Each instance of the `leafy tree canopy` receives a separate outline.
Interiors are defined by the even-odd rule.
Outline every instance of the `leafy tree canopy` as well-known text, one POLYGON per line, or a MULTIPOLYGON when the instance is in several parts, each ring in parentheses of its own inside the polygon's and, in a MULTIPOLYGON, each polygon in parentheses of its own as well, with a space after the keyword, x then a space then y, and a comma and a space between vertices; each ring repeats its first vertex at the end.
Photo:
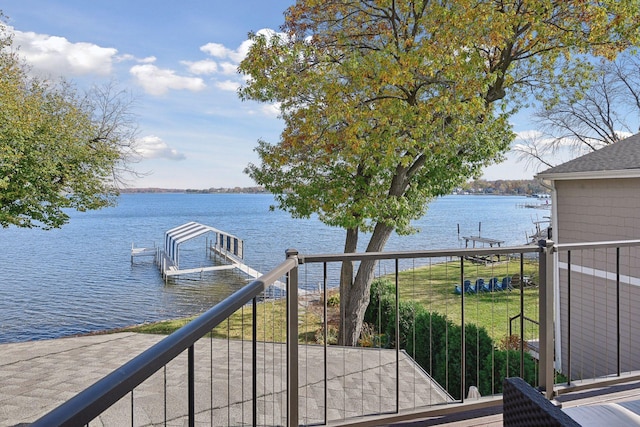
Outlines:
MULTIPOLYGON (((412 220, 423 215, 429 200, 447 192, 497 159, 507 150, 514 136, 507 118, 531 96, 551 100, 560 87, 580 85, 590 68, 583 55, 599 55, 608 59, 638 40, 640 1, 494 0, 300 0, 287 10, 283 34, 261 33, 250 35, 253 44, 239 70, 250 78, 240 92, 241 98, 279 104, 285 127, 278 144, 260 141, 257 150, 262 164, 248 166, 247 172, 254 180, 275 194, 279 207, 301 218, 317 212, 322 222, 347 229, 345 252, 355 252, 358 230, 373 232, 366 251, 381 251, 392 232, 410 233, 412 220)), ((369 296, 368 289, 376 263, 362 262, 354 281, 343 264, 341 308, 348 329, 347 341, 355 344, 369 296)))
POLYGON ((63 81, 56 83, 30 76, 27 68, 11 45, 12 36, 6 26, 0 22, 0 225, 7 226, 52 228, 62 226, 68 219, 65 207, 80 210, 95 209, 114 204, 117 193, 116 174, 135 153, 132 149, 135 131, 135 124, 128 113, 130 103, 114 92, 111 85, 96 89, 85 95, 79 95, 72 85, 63 81))
POLYGON ((636 2, 482 1, 321 1, 305 0, 288 9, 284 35, 252 34, 253 45, 240 70, 252 78, 241 91, 242 98, 279 103, 286 126, 278 145, 262 141, 257 149, 263 164, 248 166, 249 175, 276 194, 281 207, 297 216, 307 216, 316 211, 327 224, 348 228, 359 227, 369 230, 380 221, 402 232, 410 231, 409 220, 423 214, 426 200, 448 192, 464 178, 478 173, 480 168, 500 158, 513 138, 505 109, 497 110, 494 105, 510 91, 516 106, 527 88, 540 96, 548 96, 553 88, 579 82, 584 62, 571 59, 585 52, 609 56, 637 38, 636 29, 638 15, 636 2))

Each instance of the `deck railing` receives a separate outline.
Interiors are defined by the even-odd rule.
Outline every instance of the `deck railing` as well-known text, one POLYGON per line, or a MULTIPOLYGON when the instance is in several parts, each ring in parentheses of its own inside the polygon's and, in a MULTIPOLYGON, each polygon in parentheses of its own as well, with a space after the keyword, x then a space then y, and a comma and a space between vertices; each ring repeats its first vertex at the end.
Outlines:
MULTIPOLYGON (((602 277, 617 284, 617 309, 605 312, 617 327, 617 348, 604 341, 617 361, 617 372, 637 369, 634 361, 625 358, 625 318, 633 315, 625 284, 634 285, 634 251, 620 255, 622 248, 636 248, 640 242, 611 242, 581 246, 555 246, 548 240, 539 245, 501 248, 316 255, 302 255, 291 249, 282 265, 259 278, 100 381, 37 421, 34 425, 88 425, 95 419, 104 424, 159 424, 176 423, 215 425, 375 425, 501 404, 500 389, 504 376, 522 376, 549 396, 583 385, 576 382, 576 267, 584 277, 602 277), (342 262, 358 263, 369 260, 378 262, 375 285, 358 347, 330 345, 336 329, 336 292, 342 262), (286 300, 270 298, 269 286, 285 277, 287 287, 286 300), (535 276, 535 286, 508 286, 508 277, 535 276), (533 327, 513 332, 510 326, 512 318, 531 319, 533 327), (538 341, 537 357, 533 355, 527 342, 538 341), (505 287, 495 288, 494 276, 504 283, 505 287), (500 259, 500 263, 477 263, 481 260, 500 259), (575 253, 583 250, 580 263, 576 263, 575 253), (301 283, 308 289, 297 294, 301 283), (609 260, 609 250, 617 254, 609 260)), ((591 301, 583 291, 578 301, 591 301)))
POLYGON ((554 278, 557 314, 555 336, 556 368, 564 374, 563 385, 558 386, 556 392, 562 393, 640 379, 640 354, 638 350, 640 343, 640 313, 636 306, 640 300, 640 240, 558 244, 554 246, 558 267, 554 278))

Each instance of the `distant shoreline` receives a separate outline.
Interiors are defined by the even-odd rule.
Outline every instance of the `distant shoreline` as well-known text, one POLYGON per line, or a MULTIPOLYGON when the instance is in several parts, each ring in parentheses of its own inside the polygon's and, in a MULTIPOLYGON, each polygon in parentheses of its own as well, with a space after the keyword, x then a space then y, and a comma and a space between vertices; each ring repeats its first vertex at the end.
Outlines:
POLYGON ((223 188, 195 189, 178 189, 162 188, 150 187, 148 188, 127 188, 119 190, 121 194, 153 193, 174 193, 197 194, 269 194, 269 192, 262 187, 245 187, 223 188))
MULTIPOLYGON (((546 193, 547 190, 536 180, 498 180, 494 181, 476 180, 454 190, 451 194, 460 195, 492 195, 525 196, 532 196, 546 193)), ((174 193, 197 194, 270 194, 270 192, 261 186, 253 186, 251 187, 227 187, 200 189, 183 189, 151 187, 141 188, 128 188, 120 189, 120 194, 151 193, 174 193)))

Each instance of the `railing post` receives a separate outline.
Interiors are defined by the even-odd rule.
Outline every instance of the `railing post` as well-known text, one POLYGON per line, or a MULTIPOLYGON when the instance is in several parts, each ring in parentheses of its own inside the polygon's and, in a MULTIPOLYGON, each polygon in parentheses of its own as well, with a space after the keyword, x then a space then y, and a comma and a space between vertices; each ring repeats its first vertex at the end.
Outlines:
MULTIPOLYGON (((296 266, 290 270, 287 276, 287 317, 286 321, 287 325, 287 425, 290 427, 299 425, 298 420, 298 319, 298 266, 296 261, 296 266)), ((286 253, 287 258, 295 258, 297 262, 298 251, 290 248, 286 253)))
POLYGON ((539 257, 539 320, 540 324, 539 328, 540 344, 539 353, 540 359, 539 382, 540 389, 543 390, 547 399, 552 399, 554 396, 554 288, 553 284, 554 272, 553 241, 549 240, 540 240, 539 245, 541 250, 539 257))

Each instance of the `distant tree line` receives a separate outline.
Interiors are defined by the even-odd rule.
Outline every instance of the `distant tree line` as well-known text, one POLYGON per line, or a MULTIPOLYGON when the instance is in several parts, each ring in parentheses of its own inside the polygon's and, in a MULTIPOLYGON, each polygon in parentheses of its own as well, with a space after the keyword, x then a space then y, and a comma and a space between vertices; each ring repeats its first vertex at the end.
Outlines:
POLYGON ((512 195, 531 195, 544 193, 548 193, 548 190, 542 186, 540 182, 536 180, 498 180, 494 181, 480 180, 476 180, 464 184, 457 192, 466 192, 476 194, 489 194, 512 195))
POLYGON ((243 187, 221 188, 195 189, 182 189, 160 188, 129 188, 120 190, 123 193, 188 193, 203 194, 226 193, 250 193, 248 194, 266 193, 266 190, 262 187, 256 186, 254 187, 243 187))
MULTIPOLYGON (((549 192, 536 180, 498 180, 494 181, 480 180, 476 180, 464 184, 456 190, 457 193, 486 194, 509 195, 530 195, 546 193, 549 192)), ((123 193, 193 193, 202 194, 235 193, 259 194, 268 192, 263 186, 255 186, 253 187, 225 187, 202 189, 181 189, 159 188, 128 188, 119 190, 123 193)))
POLYGON ((202 193, 206 194, 215 193, 251 193, 249 194, 258 193, 265 193, 267 192, 264 187, 258 186, 253 187, 244 187, 222 188, 212 188, 199 190, 193 189, 187 189, 186 192, 189 193, 202 193))

